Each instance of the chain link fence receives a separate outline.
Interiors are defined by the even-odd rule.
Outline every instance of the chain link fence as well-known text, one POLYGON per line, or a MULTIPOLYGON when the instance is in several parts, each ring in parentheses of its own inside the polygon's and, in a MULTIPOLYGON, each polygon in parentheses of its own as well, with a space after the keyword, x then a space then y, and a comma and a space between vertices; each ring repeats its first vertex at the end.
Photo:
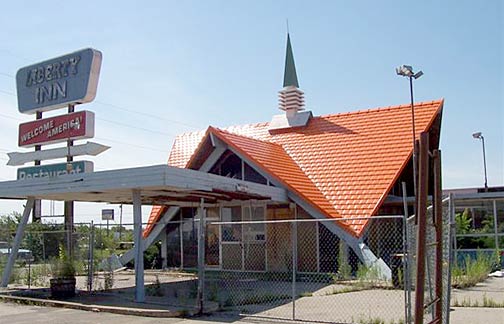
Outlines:
MULTIPOLYGON (((36 223, 32 223, 27 225, 18 253, 10 279, 11 286, 22 288, 48 288, 50 285, 50 279, 56 276, 56 272, 61 271, 61 260, 65 258, 69 258, 70 253, 74 261, 72 263, 73 270, 79 279, 78 285, 80 289, 86 290, 88 285, 88 274, 92 271, 90 258, 91 228, 90 224, 84 223, 75 225, 71 235, 72 239, 72 253, 67 252, 66 244, 69 231, 66 230, 63 224, 58 224, 52 223, 48 224, 36 223)), ((0 246, 2 253, 0 253, 0 268, 3 269, 6 264, 16 234, 15 227, 7 227, 0 230, 0 246)))
MULTIPOLYGON (((369 222, 362 236, 349 244, 331 231, 331 227, 344 220, 316 220, 300 213, 296 219, 292 219, 292 209, 259 207, 207 209, 201 236, 199 215, 196 207, 189 212, 182 211, 177 219, 162 223, 165 227, 155 243, 144 251, 144 277, 146 301, 196 310, 203 305, 204 309, 228 311, 250 316, 306 321, 337 323, 408 323, 412 316, 416 261, 416 228, 414 217, 405 221, 404 216, 377 216, 360 221, 369 222)), ((76 288, 82 293, 103 294, 134 300, 135 276, 133 261, 126 263, 120 258, 133 248, 133 224, 112 225, 85 223, 75 225, 72 234, 74 264, 77 276, 76 288)), ((49 288, 49 279, 54 276, 55 265, 63 252, 67 234, 62 224, 29 224, 24 235, 20 251, 11 282, 16 287, 49 288)), ((434 299, 434 232, 432 211, 429 207, 427 229, 425 302, 428 306, 434 299)), ((449 288, 450 272, 451 208, 448 200, 443 200, 443 280, 445 288, 449 288)), ((443 289, 444 324, 448 322, 449 290, 443 289)), ((11 231, 0 231, 1 238, 10 247, 15 233, 11 231)), ((433 306, 425 307, 427 323, 431 320, 433 306)))
POLYGON ((211 233, 221 233, 221 250, 206 249, 206 262, 221 258, 220 266, 206 267, 204 293, 205 301, 215 303, 220 309, 236 311, 244 315, 282 319, 338 323, 404 323, 405 313, 403 257, 405 252, 402 238, 403 216, 380 218, 380 216, 365 220, 371 222, 364 244, 374 253, 376 260, 365 264, 359 260, 356 252, 325 226, 334 220, 308 220, 256 221, 234 223, 220 222, 207 222, 207 249, 211 233))
MULTIPOLYGON (((453 259, 452 254, 452 238, 454 229, 453 225, 452 206, 453 204, 449 198, 442 200, 442 249, 443 253, 442 260, 442 286, 443 284, 442 300, 443 324, 449 323, 450 300, 451 264, 453 259)), ((428 206, 427 211, 426 240, 425 255, 425 275, 424 298, 424 315, 424 322, 429 323, 434 320, 435 294, 435 276, 436 244, 436 230, 434 225, 433 206, 428 206)), ((407 229, 408 267, 410 275, 411 283, 406 290, 410 304, 414 302, 412 296, 416 279, 417 259, 417 233, 418 227, 416 223, 416 216, 411 216, 407 222, 407 229)))

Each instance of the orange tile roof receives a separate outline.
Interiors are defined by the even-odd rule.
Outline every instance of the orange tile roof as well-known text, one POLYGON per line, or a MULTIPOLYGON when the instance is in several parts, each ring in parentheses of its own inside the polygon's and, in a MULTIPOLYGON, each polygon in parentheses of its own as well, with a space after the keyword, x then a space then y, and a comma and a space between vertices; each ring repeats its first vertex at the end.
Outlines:
MULTIPOLYGON (((229 127, 222 130, 210 127, 206 132, 197 132, 184 134, 177 136, 168 162, 171 166, 188 167, 192 157, 197 151, 198 146, 208 132, 212 132, 238 152, 257 164, 266 172, 297 194, 328 217, 358 218, 375 215, 410 158, 412 150, 411 137, 411 105, 403 105, 353 112, 313 117, 306 127, 268 132, 269 123, 263 123, 229 127)), ((443 100, 415 104, 415 119, 416 135, 428 130, 443 107, 443 100)), ((348 223, 351 234, 359 236, 368 221, 354 220, 348 223)), ((162 213, 157 209, 152 209, 150 220, 157 220, 162 213)))

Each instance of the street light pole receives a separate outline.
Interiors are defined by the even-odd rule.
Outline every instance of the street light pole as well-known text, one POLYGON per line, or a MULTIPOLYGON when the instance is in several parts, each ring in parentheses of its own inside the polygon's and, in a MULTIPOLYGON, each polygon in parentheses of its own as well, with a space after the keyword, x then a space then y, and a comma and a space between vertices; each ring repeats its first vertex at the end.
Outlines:
POLYGON ((486 159, 485 144, 484 137, 481 132, 477 132, 477 133, 472 134, 473 138, 481 140, 482 144, 483 161, 484 167, 484 174, 485 180, 484 184, 485 192, 488 192, 487 170, 486 163, 486 159))
POLYGON ((416 135, 415 126, 414 101, 413 90, 413 77, 409 75, 410 91, 411 106, 412 126, 412 139, 413 151, 412 155, 413 171, 414 196, 416 197, 417 189, 417 149, 415 141, 415 133, 416 135))
POLYGON ((412 126, 412 138, 413 152, 412 156, 413 172, 413 177, 414 195, 416 198, 417 190, 417 151, 415 142, 415 133, 416 135, 415 126, 414 101, 413 88, 413 79, 417 79, 423 75, 423 71, 419 71, 414 74, 412 66, 402 65, 396 69, 396 74, 402 76, 409 77, 410 91, 411 106, 412 126))

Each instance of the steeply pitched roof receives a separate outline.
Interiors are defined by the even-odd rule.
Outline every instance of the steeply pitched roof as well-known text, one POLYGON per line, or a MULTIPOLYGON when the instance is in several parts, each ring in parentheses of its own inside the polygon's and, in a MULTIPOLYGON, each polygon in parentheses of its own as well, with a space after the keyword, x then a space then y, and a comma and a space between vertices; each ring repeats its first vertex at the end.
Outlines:
MULTIPOLYGON (((375 215, 410 158, 412 151, 411 126, 411 105, 396 106, 346 113, 313 117, 306 127, 272 132, 268 131, 269 123, 263 123, 229 127, 223 130, 212 128, 208 130, 219 136, 223 141, 261 167, 266 172, 314 206, 328 217, 358 218, 375 215)), ((199 144, 205 136, 205 132, 181 134, 176 139, 168 163, 173 166, 187 167, 199 144)), ((415 123, 417 135, 429 129, 442 110, 443 100, 415 104, 415 123)), ((352 220, 348 225, 353 235, 359 236, 367 222, 360 220, 352 220)), ((151 216, 152 220, 157 220, 161 213, 153 209, 151 216)))

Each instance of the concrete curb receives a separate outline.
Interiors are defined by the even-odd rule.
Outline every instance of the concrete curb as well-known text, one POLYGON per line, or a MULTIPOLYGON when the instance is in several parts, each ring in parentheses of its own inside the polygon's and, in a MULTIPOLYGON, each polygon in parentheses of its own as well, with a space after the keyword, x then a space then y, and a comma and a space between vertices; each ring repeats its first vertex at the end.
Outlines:
POLYGON ((184 317, 193 315, 194 312, 183 310, 176 311, 153 309, 145 309, 111 306, 81 304, 81 303, 52 300, 27 297, 22 297, 0 294, 0 300, 6 302, 17 303, 19 304, 32 305, 54 307, 74 309, 87 311, 115 313, 115 314, 162 318, 177 317, 184 317))

